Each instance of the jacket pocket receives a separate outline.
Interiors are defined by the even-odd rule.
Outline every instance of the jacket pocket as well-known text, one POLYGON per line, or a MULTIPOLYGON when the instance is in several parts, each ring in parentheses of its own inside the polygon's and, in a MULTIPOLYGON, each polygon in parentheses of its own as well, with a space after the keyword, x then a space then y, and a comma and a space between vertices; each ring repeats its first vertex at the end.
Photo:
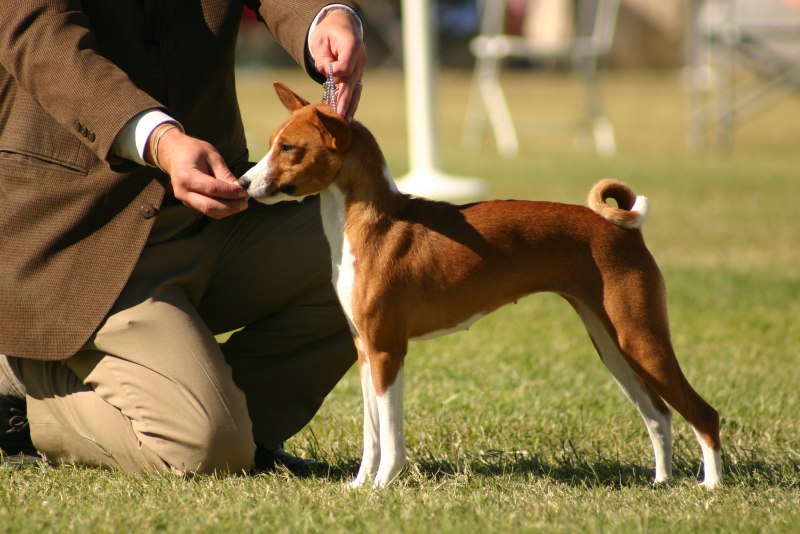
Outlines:
POLYGON ((31 168, 40 168, 73 174, 84 175, 88 175, 88 167, 84 167, 65 162, 38 154, 12 150, 8 150, 0 145, 0 164, 4 165, 13 164, 19 165, 31 168))
POLYGON ((37 105, 24 114, 13 112, 9 114, 0 134, 0 152, 6 156, 6 162, 10 158, 32 165, 52 167, 86 175, 96 155, 72 133, 54 119, 37 105))

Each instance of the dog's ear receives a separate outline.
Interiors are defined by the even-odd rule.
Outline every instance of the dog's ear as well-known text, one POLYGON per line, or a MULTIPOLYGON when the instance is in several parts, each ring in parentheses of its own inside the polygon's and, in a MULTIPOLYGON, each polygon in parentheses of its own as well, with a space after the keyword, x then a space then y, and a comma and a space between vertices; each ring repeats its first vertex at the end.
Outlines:
POLYGON ((274 81, 273 86, 280 100, 283 104, 290 112, 296 110, 309 104, 310 103, 292 91, 285 85, 282 82, 274 81))
POLYGON ((327 113, 319 109, 315 109, 316 114, 320 121, 323 127, 322 136, 328 148, 339 151, 344 152, 350 147, 352 139, 352 130, 350 125, 339 115, 335 113, 327 113))

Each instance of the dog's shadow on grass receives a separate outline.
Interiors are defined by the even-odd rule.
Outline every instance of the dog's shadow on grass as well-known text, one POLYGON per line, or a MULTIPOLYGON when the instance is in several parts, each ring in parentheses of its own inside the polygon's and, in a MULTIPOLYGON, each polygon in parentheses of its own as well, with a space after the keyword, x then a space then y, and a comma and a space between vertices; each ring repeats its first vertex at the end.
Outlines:
MULTIPOLYGON (((402 476, 408 480, 428 481, 434 483, 474 478, 512 478, 525 480, 544 479, 579 487, 625 487, 652 484, 652 470, 643 466, 610 462, 593 463, 575 462, 569 464, 544 461, 536 456, 516 454, 512 452, 493 451, 487 454, 478 455, 462 462, 456 463, 431 457, 411 459, 402 476)), ((359 467, 359 460, 342 460, 331 464, 328 478, 335 481, 345 481, 353 479, 359 467)))
MULTIPOLYGON (((411 459, 404 475, 407 480, 434 483, 482 478, 507 478, 525 481, 544 480, 575 487, 587 488, 598 487, 616 489, 653 486, 653 466, 604 459, 589 461, 578 459, 543 459, 539 456, 512 451, 495 450, 473 455, 456 463, 429 455, 411 459)), ((800 489, 800 460, 789 459, 785 462, 776 463, 757 458, 732 458, 723 452, 723 479, 726 483, 753 487, 761 486, 791 488, 800 489)), ((686 481, 695 481, 699 483, 702 479, 702 469, 698 460, 685 458, 680 455, 674 459, 672 480, 666 487, 686 481)), ((354 459, 343 459, 331 465, 329 479, 347 481, 354 477, 359 467, 359 461, 354 459)))
POLYGON ((521 480, 541 479, 576 487, 612 487, 616 488, 652 484, 652 470, 643 466, 610 461, 592 462, 575 461, 561 462, 544 460, 538 456, 501 451, 492 451, 474 457, 463 463, 455 465, 447 461, 442 462, 428 459, 418 460, 413 468, 421 475, 432 480, 444 480, 465 477, 507 478, 521 480))

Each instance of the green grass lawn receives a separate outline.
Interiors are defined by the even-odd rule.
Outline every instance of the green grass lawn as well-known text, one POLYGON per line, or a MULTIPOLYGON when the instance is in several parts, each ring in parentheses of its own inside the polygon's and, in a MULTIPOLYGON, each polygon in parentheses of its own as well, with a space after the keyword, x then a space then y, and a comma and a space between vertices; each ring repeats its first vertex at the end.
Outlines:
MULTIPOLYGON (((357 469, 361 450, 361 398, 355 368, 339 384, 311 424, 286 445, 296 453, 323 458, 334 466, 331 479, 299 480, 280 473, 253 477, 197 477, 189 481, 165 475, 137 476, 77 467, 14 466, 0 463, 0 532, 84 530, 100 531, 419 532, 581 532, 585 531, 726 532, 787 532, 800 530, 800 179, 800 100, 788 100, 738 129, 733 153, 694 155, 685 150, 686 108, 678 73, 613 73, 603 83, 611 120, 617 128, 619 154, 606 160, 574 149, 570 135, 524 136, 520 158, 499 159, 488 135, 482 150, 459 150, 469 79, 468 73, 443 73, 438 90, 441 161, 446 172, 485 178, 492 197, 541 199, 583 203, 591 185, 602 177, 617 177, 650 198, 652 215, 643 232, 666 278, 674 345, 691 384, 721 413, 725 486, 712 493, 697 486, 701 472, 699 448, 687 423, 675 415, 675 479, 665 487, 652 488, 653 454, 643 423, 598 359, 578 319, 566 303, 551 295, 532 296, 479 322, 467 332, 412 345, 406 369, 406 428, 409 468, 393 485, 381 491, 345 489, 357 469)), ((407 172, 403 81, 398 73, 370 72, 358 117, 377 134, 396 178, 407 172)), ((242 106, 254 159, 264 153, 269 135, 285 116, 270 86, 278 78, 311 100, 319 100, 321 89, 293 72, 242 71, 239 77, 242 106)), ((530 116, 576 116, 581 88, 568 76, 509 76, 511 108, 530 116)))

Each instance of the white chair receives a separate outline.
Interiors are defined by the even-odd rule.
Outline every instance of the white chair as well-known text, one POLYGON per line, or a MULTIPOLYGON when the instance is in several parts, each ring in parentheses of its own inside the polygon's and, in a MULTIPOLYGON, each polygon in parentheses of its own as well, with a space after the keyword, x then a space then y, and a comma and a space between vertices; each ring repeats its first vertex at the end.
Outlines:
POLYGON ((501 85, 501 72, 503 60, 514 58, 544 62, 568 62, 583 81, 586 99, 583 117, 569 122, 579 128, 579 132, 591 140, 597 154, 612 155, 616 149, 614 130, 605 113, 598 83, 598 60, 610 50, 613 41, 619 4, 619 0, 532 0, 529 1, 522 35, 513 35, 506 32, 507 11, 509 0, 486 0, 483 7, 481 32, 471 43, 471 49, 476 61, 461 146, 468 149, 480 145, 487 118, 493 130, 498 152, 507 156, 515 156, 519 149, 517 130, 511 113, 501 85), (537 17, 546 17, 545 9, 557 15, 543 25, 537 23, 537 17), (568 21, 568 28, 558 29, 551 21, 559 19, 568 21))
POLYGON ((800 4, 795 0, 691 0, 687 24, 686 55, 690 96, 689 147, 697 151, 705 148, 708 135, 716 132, 716 145, 722 149, 730 148, 735 127, 791 93, 797 96, 800 85, 800 4))

